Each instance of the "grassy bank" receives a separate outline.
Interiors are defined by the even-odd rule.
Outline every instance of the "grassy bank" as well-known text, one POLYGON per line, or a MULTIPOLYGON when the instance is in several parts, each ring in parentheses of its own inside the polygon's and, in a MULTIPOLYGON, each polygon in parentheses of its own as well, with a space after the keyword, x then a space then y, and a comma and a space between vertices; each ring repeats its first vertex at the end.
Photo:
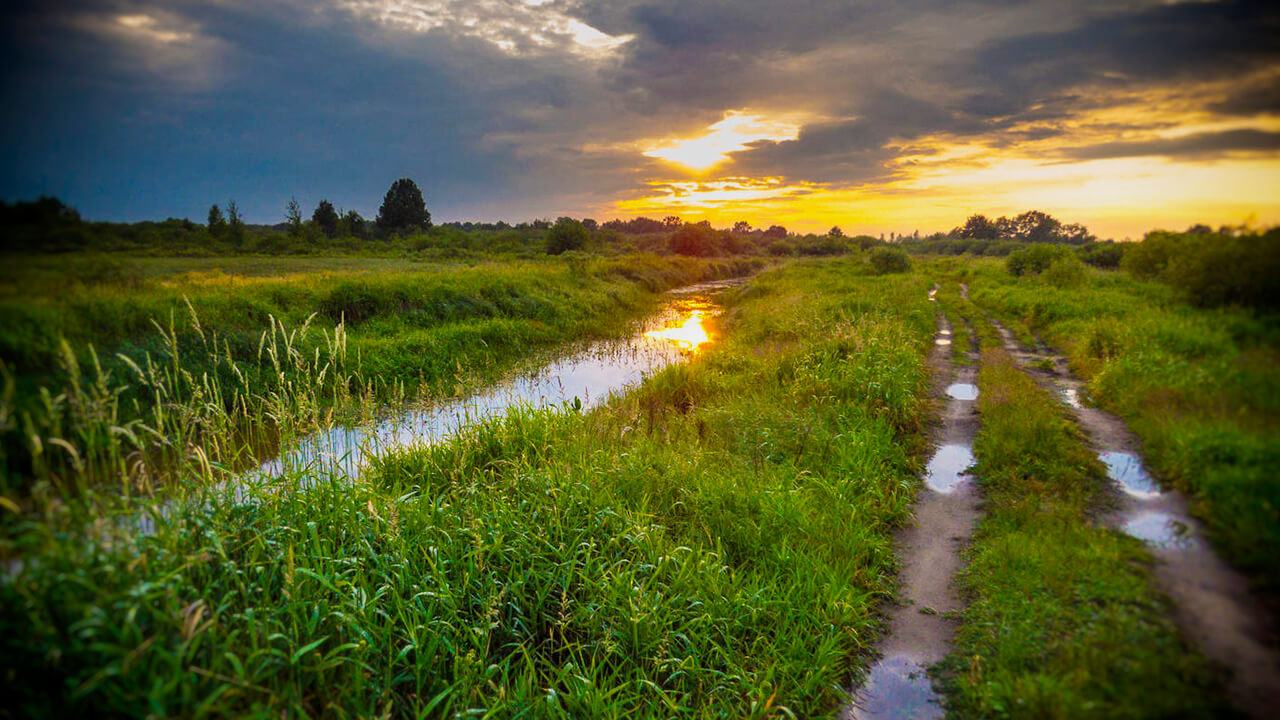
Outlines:
POLYGON ((906 520, 917 481, 912 471, 920 446, 933 315, 923 278, 862 278, 859 263, 799 264, 768 273, 730 297, 721 344, 590 413, 525 412, 474 427, 450 442, 388 456, 353 486, 337 478, 302 492, 293 477, 254 491, 250 504, 204 495, 159 518, 154 534, 89 545, 45 518, 26 525, 16 541, 30 562, 0 589, 1 653, 13 711, 179 715, 304 714, 313 716, 746 717, 824 716, 838 709, 850 671, 875 638, 874 606, 893 589, 892 528, 906 520))
MULTIPOLYGON (((661 290, 702 280, 744 274, 762 267, 761 261, 723 261, 639 256, 607 260, 579 258, 457 266, 388 265, 381 259, 364 268, 345 259, 332 269, 317 269, 316 261, 275 262, 276 274, 267 276, 211 271, 174 272, 186 261, 169 260, 162 270, 98 272, 99 258, 64 258, 63 272, 37 271, 5 285, 0 294, 0 361, 7 389, 0 401, 0 493, 29 495, 34 480, 62 495, 86 483, 124 476, 143 488, 158 464, 178 462, 198 448, 214 466, 233 466, 245 455, 335 415, 376 412, 378 405, 423 396, 447 395, 495 379, 532 352, 574 339, 614 334, 655 305, 661 290)), ((142 260, 114 259, 127 270, 142 260)))
POLYGON ((950 713, 962 718, 1077 718, 1222 717, 1231 715, 1220 703, 1221 691, 1204 661, 1185 646, 1169 617, 1167 602, 1151 588, 1150 556, 1138 541, 1099 527, 1091 518, 1107 501, 1106 476, 1076 428, 1067 421, 1057 403, 1022 372, 1002 349, 985 349, 979 378, 982 427, 975 441, 976 470, 984 500, 984 513, 970 546, 961 583, 971 602, 961 616, 953 652, 944 665, 950 713))
POLYGON ((996 264, 979 264, 970 292, 975 301, 1007 319, 1025 339, 1032 328, 1068 356, 1073 371, 1088 382, 1089 394, 1099 406, 1122 417, 1142 440, 1145 459, 1156 475, 1189 495, 1196 514, 1205 519, 1216 544, 1227 558, 1252 575, 1275 606, 1280 595, 1280 478, 1274 470, 1280 463, 1280 330, 1275 317, 1241 309, 1198 309, 1184 302, 1168 285, 1133 280, 1117 272, 1090 272, 1077 287, 1058 288, 1036 278, 1013 279, 996 264))

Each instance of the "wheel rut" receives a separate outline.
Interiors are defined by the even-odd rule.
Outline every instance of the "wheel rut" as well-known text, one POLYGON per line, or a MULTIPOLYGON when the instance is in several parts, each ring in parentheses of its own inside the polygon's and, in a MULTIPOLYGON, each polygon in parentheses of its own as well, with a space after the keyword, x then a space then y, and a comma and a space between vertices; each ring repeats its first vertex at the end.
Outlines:
POLYGON ((915 524, 900 530, 895 539, 896 552, 901 560, 899 602, 889 609, 888 631, 878 647, 880 656, 839 716, 852 720, 920 719, 941 718, 946 713, 928 675, 928 668, 944 658, 950 650, 955 621, 951 615, 964 607, 952 580, 961 566, 961 549, 972 533, 978 513, 977 491, 966 472, 973 460, 972 445, 979 424, 976 409, 976 365, 956 366, 949 360, 951 328, 944 314, 939 313, 934 349, 930 357, 934 398, 943 403, 941 423, 934 432, 935 452, 930 462, 915 507, 915 524))
POLYGON ((1276 628, 1263 604, 1253 594, 1246 578, 1215 554, 1201 523, 1191 515, 1186 497, 1176 490, 1160 485, 1147 471, 1141 459, 1140 443, 1119 417, 1083 403, 1084 384, 1070 373, 1066 360, 1036 337, 1036 351, 1025 348, 1008 328, 989 317, 1005 348, 1034 379, 1054 392, 1076 417, 1113 481, 1118 495, 1117 508, 1102 519, 1108 526, 1144 541, 1157 561, 1154 577, 1160 589, 1173 601, 1174 619, 1187 639, 1207 657, 1229 671, 1228 689, 1232 703, 1252 718, 1272 718, 1280 704, 1280 664, 1276 628))

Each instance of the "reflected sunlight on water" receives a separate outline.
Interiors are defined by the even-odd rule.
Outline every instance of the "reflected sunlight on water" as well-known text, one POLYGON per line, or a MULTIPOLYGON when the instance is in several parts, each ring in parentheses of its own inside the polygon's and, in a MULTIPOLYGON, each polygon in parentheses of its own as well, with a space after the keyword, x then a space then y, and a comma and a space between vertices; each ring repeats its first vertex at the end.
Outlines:
POLYGON ((690 317, 680 325, 646 332, 646 337, 668 340, 676 344, 683 350, 696 352, 700 346, 708 342, 709 338, 702 324, 702 311, 696 310, 691 313, 690 317))

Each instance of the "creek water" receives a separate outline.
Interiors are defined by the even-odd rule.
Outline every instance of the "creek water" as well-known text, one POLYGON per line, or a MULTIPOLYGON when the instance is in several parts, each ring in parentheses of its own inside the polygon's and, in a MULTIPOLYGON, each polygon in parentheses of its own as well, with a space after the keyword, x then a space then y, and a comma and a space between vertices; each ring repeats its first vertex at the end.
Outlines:
POLYGON ((719 314, 720 307, 713 298, 716 291, 742 283, 742 279, 699 284, 671 291, 669 300, 627 337, 571 345, 551 361, 465 398, 437 403, 428 407, 413 408, 371 425, 331 427, 306 437, 258 469, 256 475, 274 477, 289 473, 323 476, 336 473, 356 479, 371 458, 399 448, 438 441, 468 425, 504 415, 514 407, 548 408, 569 405, 588 409, 640 383, 647 376, 690 357, 711 341, 701 322, 719 314))

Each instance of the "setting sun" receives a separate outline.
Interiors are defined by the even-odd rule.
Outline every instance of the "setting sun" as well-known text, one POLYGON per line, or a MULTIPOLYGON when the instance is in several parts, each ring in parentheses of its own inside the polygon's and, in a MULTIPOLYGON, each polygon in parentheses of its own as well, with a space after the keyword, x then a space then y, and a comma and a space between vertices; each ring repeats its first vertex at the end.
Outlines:
POLYGON ((726 114, 724 119, 708 127, 708 133, 696 138, 667 140, 645 151, 644 155, 661 159, 698 171, 708 170, 726 161, 730 153, 746 150, 753 143, 761 141, 777 142, 796 139, 799 132, 799 125, 782 121, 770 121, 758 115, 731 113, 726 114))

